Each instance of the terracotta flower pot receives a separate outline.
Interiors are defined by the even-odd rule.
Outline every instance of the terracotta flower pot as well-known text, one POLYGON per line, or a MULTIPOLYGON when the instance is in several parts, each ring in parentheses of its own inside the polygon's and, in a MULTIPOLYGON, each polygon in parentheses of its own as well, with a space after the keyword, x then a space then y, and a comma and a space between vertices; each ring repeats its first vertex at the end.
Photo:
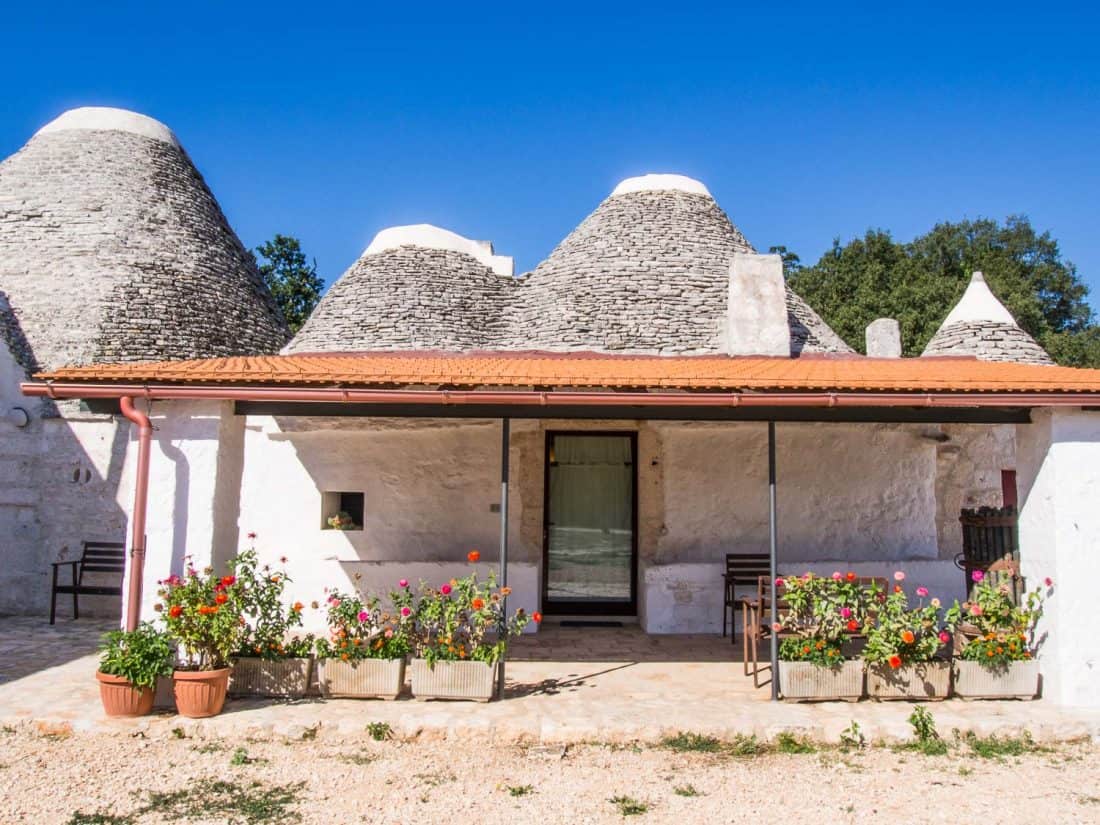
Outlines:
POLYGON ((173 675, 174 690, 177 709, 180 714, 192 718, 202 718, 214 716, 220 713, 225 702, 231 668, 227 667, 210 671, 175 671, 173 675))
POLYGON ((153 707, 155 692, 151 687, 136 688, 127 680, 121 677, 105 674, 97 670, 96 678, 99 683, 101 701, 106 715, 112 717, 129 717, 148 715, 153 707))

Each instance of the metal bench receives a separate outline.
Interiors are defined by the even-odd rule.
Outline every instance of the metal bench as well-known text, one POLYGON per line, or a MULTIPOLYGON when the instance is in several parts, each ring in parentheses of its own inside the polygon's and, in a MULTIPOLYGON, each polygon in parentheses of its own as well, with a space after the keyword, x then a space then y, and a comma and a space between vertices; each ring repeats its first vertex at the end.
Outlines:
POLYGON ((82 556, 79 560, 52 562, 52 577, 50 619, 50 625, 55 623, 57 593, 71 593, 73 598, 73 619, 79 619, 78 595, 109 595, 122 596, 122 580, 125 570, 125 544, 116 542, 107 542, 85 541, 82 545, 82 556), (85 573, 110 573, 119 575, 118 585, 84 584, 85 573), (71 584, 59 584, 59 568, 66 566, 71 568, 71 584))

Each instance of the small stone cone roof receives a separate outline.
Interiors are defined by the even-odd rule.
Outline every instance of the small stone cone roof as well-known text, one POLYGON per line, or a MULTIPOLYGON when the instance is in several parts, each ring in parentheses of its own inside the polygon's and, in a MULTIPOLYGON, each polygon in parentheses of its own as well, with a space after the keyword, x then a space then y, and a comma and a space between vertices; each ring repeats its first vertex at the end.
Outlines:
POLYGON ((457 351, 495 346, 507 341, 506 306, 515 285, 510 258, 493 254, 491 243, 472 241, 447 230, 427 225, 389 228, 380 232, 357 261, 333 284, 284 352, 288 353, 434 349, 457 351))
POLYGON ((67 112, 40 130, 19 152, 0 163, 0 328, 12 352, 28 372, 67 365, 274 353, 288 338, 286 326, 251 257, 237 238, 199 172, 166 126, 146 116, 117 109, 90 107, 67 112))
POLYGON ((1011 314, 991 291, 981 272, 974 272, 965 292, 923 351, 922 356, 943 356, 947 355, 974 356, 982 360, 1052 365, 1055 361, 1030 335, 1020 328, 1011 314))

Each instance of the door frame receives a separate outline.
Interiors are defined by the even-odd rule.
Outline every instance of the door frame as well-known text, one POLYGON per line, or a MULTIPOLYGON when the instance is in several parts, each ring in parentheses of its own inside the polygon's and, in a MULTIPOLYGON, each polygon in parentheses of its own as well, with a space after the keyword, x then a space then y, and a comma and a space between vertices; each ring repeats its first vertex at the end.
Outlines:
POLYGON ((544 467, 542 557, 541 610, 546 615, 610 616, 629 617, 637 615, 638 600, 637 596, 638 574, 638 479, 639 475, 638 434, 636 430, 546 430, 543 454, 544 467), (630 596, 629 602, 558 601, 553 603, 548 596, 549 582, 550 472, 551 468, 550 451, 554 437, 558 436, 625 437, 630 439, 632 461, 630 596))

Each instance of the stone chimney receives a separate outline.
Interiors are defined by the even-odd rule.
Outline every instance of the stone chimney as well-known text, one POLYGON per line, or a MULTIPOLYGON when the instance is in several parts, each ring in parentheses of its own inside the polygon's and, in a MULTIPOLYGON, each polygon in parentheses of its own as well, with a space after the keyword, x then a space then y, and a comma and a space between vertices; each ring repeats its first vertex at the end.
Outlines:
POLYGON ((879 318, 872 322, 866 329, 866 353, 867 357, 888 358, 901 358, 902 351, 899 322, 891 318, 879 318))
POLYGON ((764 355, 789 357, 791 353, 791 341, 781 257, 773 254, 763 255, 744 253, 734 253, 730 269, 730 279, 728 299, 728 318, 727 351, 729 355, 764 355))

